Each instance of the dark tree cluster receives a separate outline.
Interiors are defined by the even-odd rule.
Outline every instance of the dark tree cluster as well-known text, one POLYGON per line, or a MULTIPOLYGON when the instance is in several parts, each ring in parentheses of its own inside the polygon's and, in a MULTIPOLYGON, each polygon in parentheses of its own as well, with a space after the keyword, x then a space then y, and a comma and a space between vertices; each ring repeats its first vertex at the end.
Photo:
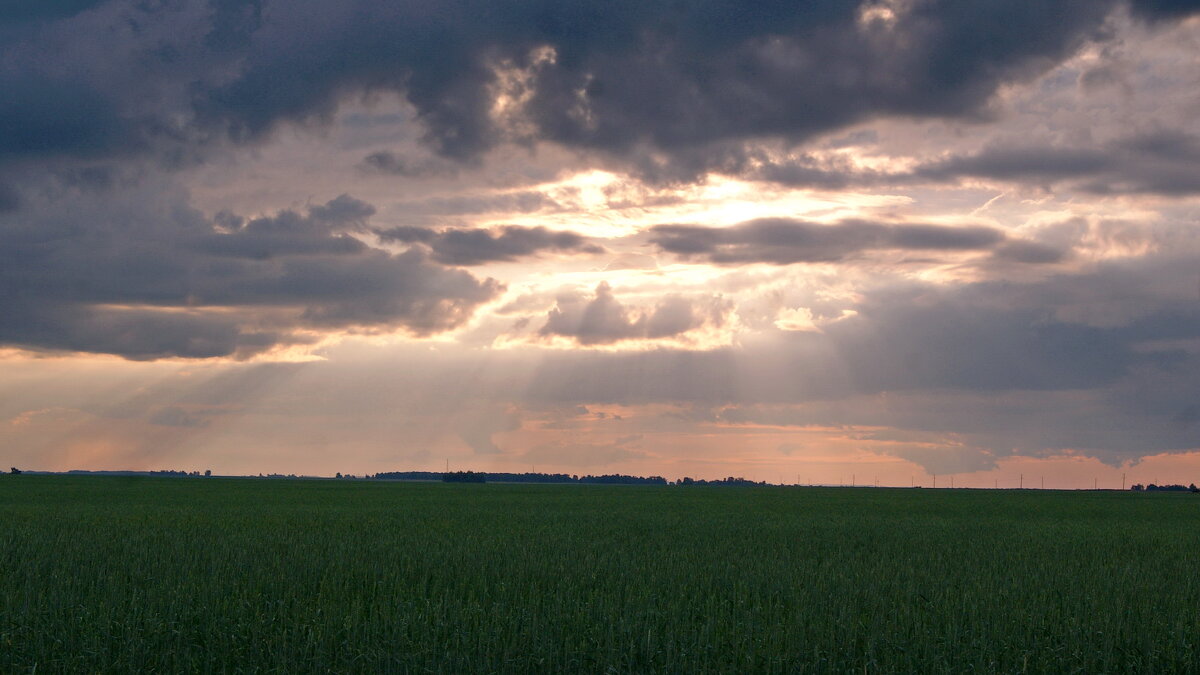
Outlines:
POLYGON ((571 483, 578 482, 579 477, 566 474, 560 474, 527 472, 523 473, 493 472, 487 474, 489 482, 550 484, 571 483))
POLYGON ((380 472, 367 477, 388 480, 418 480, 452 482, 486 482, 552 484, 603 484, 626 485, 668 485, 668 480, 660 476, 637 476, 620 474, 588 475, 581 476, 558 473, 543 473, 531 472, 519 473, 497 472, 453 472, 449 473, 416 471, 399 471, 395 472, 380 472), (461 475, 479 476, 483 479, 467 481, 457 477, 461 475))
POLYGON ((481 472, 465 471, 459 471, 455 472, 449 472, 442 475, 442 481, 450 483, 483 483, 487 482, 487 474, 481 472))
POLYGON ((608 475, 594 476, 590 475, 580 478, 578 482, 592 484, 632 484, 655 485, 667 485, 668 481, 664 478, 660 476, 652 476, 646 477, 616 474, 608 475))
POLYGON ((1184 486, 1179 484, 1163 485, 1158 485, 1151 483, 1147 485, 1135 484, 1129 488, 1133 491, 1160 491, 1200 493, 1200 489, 1194 483, 1184 486))
POLYGON ((22 471, 15 467, 11 467, 10 470, 10 474, 13 475, 19 475, 23 472, 22 471))
POLYGON ((395 472, 381 472, 368 476, 369 478, 385 480, 402 480, 425 481, 441 481, 443 474, 439 472, 415 471, 397 471, 395 472))
POLYGON ((695 485, 706 486, 762 486, 767 485, 766 481, 754 481, 740 477, 727 477, 723 479, 708 480, 700 479, 693 479, 689 477, 685 477, 676 482, 676 485, 689 486, 695 485))

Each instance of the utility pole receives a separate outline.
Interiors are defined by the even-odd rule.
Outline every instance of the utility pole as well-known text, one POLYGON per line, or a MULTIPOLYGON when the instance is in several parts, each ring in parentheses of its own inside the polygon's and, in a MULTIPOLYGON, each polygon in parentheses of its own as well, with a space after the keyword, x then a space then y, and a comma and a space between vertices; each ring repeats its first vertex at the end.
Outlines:
POLYGON ((1126 490, 1125 489, 1126 481, 1126 475, 1124 472, 1122 475, 1122 491, 1126 490))
POLYGON ((855 487, 856 485, 856 475, 852 473, 852 485, 850 486, 855 487))
POLYGON ((1023 489, 1023 474, 1020 474, 1019 481, 1019 489, 1023 489))
POLYGON ((1044 476, 1042 476, 1041 479, 1041 489, 1045 490, 1044 481, 1044 476))
POLYGON ((932 488, 936 489, 937 485, 936 484, 936 478, 937 478, 936 474, 932 474, 932 488))
POLYGON ((449 460, 447 457, 446 461, 446 465, 445 472, 448 473, 449 473, 449 460))

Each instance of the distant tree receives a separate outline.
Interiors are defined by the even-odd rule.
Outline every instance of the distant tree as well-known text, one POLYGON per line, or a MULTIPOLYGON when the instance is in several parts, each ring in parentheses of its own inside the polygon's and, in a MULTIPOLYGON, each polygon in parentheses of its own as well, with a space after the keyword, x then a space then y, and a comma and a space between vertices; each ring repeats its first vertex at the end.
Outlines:
POLYGON ((341 473, 339 472, 337 472, 335 476, 335 478, 340 479, 343 477, 341 473))
POLYGON ((211 477, 212 473, 211 470, 205 470, 204 475, 206 477, 211 477))
POLYGON ((22 471, 15 467, 11 467, 10 470, 10 474, 13 475, 19 475, 23 472, 22 471))

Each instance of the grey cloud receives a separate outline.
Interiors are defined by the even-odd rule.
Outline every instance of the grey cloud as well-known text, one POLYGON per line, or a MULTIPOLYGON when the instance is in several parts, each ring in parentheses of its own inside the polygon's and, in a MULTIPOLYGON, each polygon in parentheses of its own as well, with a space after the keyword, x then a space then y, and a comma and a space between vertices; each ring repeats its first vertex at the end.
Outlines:
POLYGON ((378 229, 374 232, 382 241, 406 244, 417 243, 427 243, 437 238, 439 234, 436 230, 430 228, 415 226, 398 226, 384 229, 378 229))
POLYGON ((306 340, 275 331, 254 329, 252 320, 240 325, 237 319, 227 316, 197 312, 167 312, 148 310, 97 308, 81 304, 60 304, 38 307, 26 302, 10 303, 0 302, 4 317, 0 324, 0 343, 44 351, 72 351, 113 354, 132 360, 148 360, 173 357, 194 358, 230 357, 247 357, 274 346, 301 343, 306 340))
POLYGON ((606 282, 597 285, 593 299, 588 300, 576 293, 560 294, 556 305, 549 313, 540 334, 544 336, 564 336, 573 338, 582 345, 604 345, 632 339, 659 339, 677 336, 706 325, 721 325, 729 306, 718 298, 711 298, 703 302, 693 301, 677 295, 668 296, 658 303, 652 311, 640 313, 632 311, 619 302, 606 282))
POLYGON ((809 161, 774 162, 761 165, 751 170, 742 172, 745 177, 763 181, 803 188, 833 190, 872 183, 871 175, 847 168, 840 170, 816 165, 809 161))
POLYGON ((1131 3, 1134 14, 1153 20, 1161 20, 1178 18, 1200 12, 1200 4, 1195 0, 1135 0, 1131 3))
MULTIPOLYGON (((934 0, 904 5, 891 23, 862 21, 863 2, 824 0, 799 7, 790 2, 757 3, 753 8, 718 1, 679 6, 657 3, 490 2, 431 11, 424 3, 363 0, 335 3, 301 0, 264 11, 260 1, 217 0, 156 4, 114 0, 0 15, 3 60, 0 157, 113 157, 149 153, 171 164, 192 161, 219 139, 245 144, 267 138, 280 123, 327 121, 341 100, 353 94, 398 91, 415 107, 430 146, 445 157, 468 160, 502 141, 540 139, 632 157, 652 157, 654 147, 689 164, 709 163, 746 139, 776 136, 796 141, 864 119, 884 115, 977 117, 999 85, 1040 74, 1076 51, 1088 39, 1100 37, 1117 0, 1058 0, 1033 4, 986 0, 934 0), (525 70, 529 76, 514 94, 524 103, 517 129, 492 116, 498 63, 525 70), (555 50, 553 61, 533 56, 541 46, 555 50), (37 28, 17 31, 35 17, 37 28), (108 68, 87 67, 102 57, 108 68)), ((1166 18, 1191 11, 1183 2, 1134 2, 1142 15, 1166 18)), ((377 168, 414 171, 380 156, 377 168)))
POLYGON ((848 219, 832 226, 790 219, 772 218, 755 220, 724 228, 689 225, 658 225, 650 229, 650 242, 661 250, 688 259, 697 258, 724 265, 760 262, 783 265, 804 262, 839 261, 868 251, 883 250, 979 251, 994 250, 1007 241, 1003 231, 984 226, 888 225, 848 219))
POLYGON ((313 219, 334 225, 357 225, 364 228, 366 220, 376 213, 375 208, 371 205, 347 194, 343 194, 323 205, 309 206, 309 214, 313 219))
POLYGON ((17 192, 11 187, 0 181, 0 214, 7 212, 14 211, 18 209, 20 205, 20 198, 17 192))
POLYGON ((6 22, 20 22, 36 20, 44 20, 72 16, 108 0, 60 0, 56 2, 15 2, 6 4, 0 8, 0 21, 6 22))
POLYGON ((985 179, 1038 187, 1049 187, 1061 184, 1092 194, 1155 194, 1167 196, 1200 195, 1200 178, 1194 168, 1200 164, 1200 137, 1181 130, 1161 129, 1123 137, 1101 144, 1073 146, 1052 142, 1031 145, 1026 141, 998 140, 974 153, 949 155, 922 163, 910 171, 894 172, 863 170, 837 158, 825 159, 804 155, 782 160, 751 152, 753 160, 730 170, 743 178, 811 189, 832 189, 953 183, 965 178, 985 179))
POLYGON ((1195 449, 1195 410, 1200 398, 1200 310, 1197 306, 1195 257, 1173 255, 1099 265, 1084 273, 1054 276, 1030 284, 983 282, 954 287, 931 284, 885 284, 866 292, 857 315, 826 325, 823 333, 782 334, 747 340, 739 348, 697 352, 662 350, 640 353, 585 353, 554 355, 538 367, 525 396, 536 401, 585 404, 670 402, 715 411, 662 425, 718 420, 726 424, 875 426, 930 434, 928 441, 947 450, 927 453, 889 430, 890 451, 939 472, 987 466, 987 457, 1042 456, 1068 451, 1082 453, 1114 465, 1156 453, 1195 449), (1090 308, 1105 309, 1102 317, 1089 316, 1090 308))
POLYGON ((247 356, 276 346, 310 342, 303 330, 361 327, 404 329, 421 336, 454 328, 468 319, 476 307, 499 294, 500 284, 438 265, 417 249, 394 255, 367 246, 347 233, 364 228, 373 208, 346 195, 300 212, 288 211, 249 220, 226 213, 211 221, 171 200, 126 204, 110 195, 78 194, 50 207, 42 205, 40 218, 0 219, 0 343, 28 348, 110 353, 132 358, 247 356))
POLYGON ((1027 181, 1052 180, 1097 174, 1112 165, 1110 159, 1105 153, 1095 149, 1060 149, 1041 147, 1019 148, 995 147, 974 155, 952 157, 919 168, 916 173, 923 177, 941 179, 964 176, 994 178, 1004 180, 1014 179, 1027 181))
POLYGON ((361 163, 361 167, 365 172, 412 178, 441 177, 454 175, 456 168, 454 164, 448 161, 428 158, 413 160, 389 151, 379 151, 367 155, 361 163))
POLYGON ((1200 179, 1195 168, 1200 164, 1200 137, 1179 131, 1162 130, 1119 139, 1099 147, 1068 147, 1052 145, 1028 146, 994 145, 974 154, 949 157, 920 166, 912 174, 913 179, 948 181, 966 177, 990 179, 1036 185, 1049 185, 1069 181, 1076 188, 1096 194, 1156 194, 1172 196, 1200 194, 1200 179))
POLYGON ((1009 241, 996 248, 993 252, 993 258, 1004 261, 1008 261, 1025 264, 1052 264, 1062 261, 1067 255, 1066 251, 1040 243, 1028 241, 1009 241))
MULTIPOLYGON (((575 403, 659 400, 710 402, 735 401, 797 401, 874 394, 883 391, 957 390, 993 392, 1010 391, 1103 390, 1136 373, 1161 369, 1168 373, 1195 357, 1170 346, 1146 348, 1163 341, 1200 340, 1200 312, 1196 300, 1195 259, 1180 255, 1098 265, 1086 273, 1055 275, 1034 283, 980 282, 958 286, 895 282, 864 291, 862 300, 853 306, 858 314, 824 325, 821 333, 782 333, 746 340, 742 349, 650 355, 588 355, 589 367, 556 363, 539 372, 538 396, 575 403)), ((634 321, 606 290, 590 301, 574 297, 565 303, 575 331, 610 340, 632 331, 634 321)), ((1161 403, 1165 414, 1174 415, 1191 394, 1179 392, 1161 403)))
POLYGON ((530 213, 561 208, 559 203, 544 193, 534 190, 520 191, 496 194, 437 197, 398 205, 395 210, 406 215, 413 214, 426 217, 433 216, 458 216, 497 213, 530 213))
POLYGON ((510 261, 547 251, 572 254, 599 254, 607 252, 603 247, 590 242, 584 236, 568 231, 552 231, 542 227, 504 226, 491 231, 479 229, 448 229, 437 231, 426 228, 403 226, 375 231, 383 242, 421 243, 429 246, 433 259, 444 264, 466 266, 510 261))

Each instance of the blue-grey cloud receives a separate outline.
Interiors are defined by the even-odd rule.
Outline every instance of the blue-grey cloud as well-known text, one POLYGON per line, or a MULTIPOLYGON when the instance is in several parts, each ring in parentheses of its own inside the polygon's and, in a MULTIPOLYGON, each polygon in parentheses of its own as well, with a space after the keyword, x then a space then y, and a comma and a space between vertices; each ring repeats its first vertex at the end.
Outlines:
POLYGON ((1023 184, 1047 186, 1066 183, 1079 190, 1096 194, 1156 194, 1170 196, 1200 194, 1200 174, 1195 170, 1200 164, 1200 137, 1176 130, 1161 130, 1154 132, 1126 137, 1110 143, 1080 147, 1048 145, 1029 146, 995 145, 973 154, 952 156, 922 165, 913 172, 912 178, 950 181, 962 178, 979 178, 1023 184))
POLYGON ((692 225, 657 225, 650 229, 650 242, 660 250, 687 259, 697 259, 721 265, 732 265, 758 262, 782 265, 795 263, 839 261, 871 251, 897 250, 914 251, 993 251, 1010 259, 1028 262, 1056 262, 1060 257, 1048 248, 1034 250, 1031 245, 1014 247, 1001 230, 983 226, 947 226, 918 224, 892 225, 853 220, 827 225, 785 218, 757 219, 729 227, 712 227, 692 225))
MULTIPOLYGON (((1118 0, 1058 0, 1033 4, 985 0, 942 0, 904 5, 888 20, 864 19, 865 2, 759 3, 752 7, 715 0, 683 6, 637 3, 485 2, 433 9, 427 3, 360 0, 332 4, 315 0, 271 4, 258 0, 195 0, 164 4, 112 1, 43 4, 0 14, 0 90, 0 160, 58 157, 91 159, 149 153, 169 163, 193 161, 217 140, 246 144, 266 138, 282 123, 327 120, 345 97, 368 92, 397 91, 414 106, 430 147, 448 158, 468 159, 506 140, 544 140, 636 157, 648 146, 678 156, 683 164, 738 161, 728 144, 771 135, 797 140, 879 115, 976 117, 1000 84, 1034 76, 1073 54, 1087 39, 1104 39, 1104 24, 1118 0), (521 129, 509 129, 492 115, 499 63, 525 70, 521 129)), ((1133 1, 1137 14, 1165 21, 1192 12, 1190 3, 1133 1)))
POLYGON ((226 213, 210 221, 198 213, 169 204, 149 209, 149 203, 124 214, 125 222, 88 222, 73 214, 61 219, 31 219, 14 214, 0 224, 0 343, 28 348, 111 353, 131 358, 246 356, 281 345, 312 342, 303 330, 352 328, 403 329, 422 336, 451 329, 467 320, 477 306, 499 294, 500 284, 434 263, 419 249, 393 255, 367 246, 350 233, 365 230, 373 207, 345 194, 327 203, 248 220, 226 213))
POLYGON ((695 300, 676 295, 667 296, 658 302, 652 311, 639 313, 624 306, 615 296, 611 288, 605 281, 596 287, 594 296, 590 300, 575 292, 565 292, 559 295, 555 307, 548 313, 546 322, 540 330, 540 335, 570 337, 582 345, 605 345, 633 339, 658 339, 675 337, 701 327, 723 325, 730 306, 717 297, 695 300))
POLYGON ((602 254, 607 250, 572 231, 552 231, 544 227, 503 226, 494 230, 472 229, 449 229, 439 230, 409 226, 400 226, 375 231, 383 242, 418 243, 429 246, 433 259, 444 264, 464 266, 478 265, 490 262, 508 262, 547 251, 566 254, 602 254))

